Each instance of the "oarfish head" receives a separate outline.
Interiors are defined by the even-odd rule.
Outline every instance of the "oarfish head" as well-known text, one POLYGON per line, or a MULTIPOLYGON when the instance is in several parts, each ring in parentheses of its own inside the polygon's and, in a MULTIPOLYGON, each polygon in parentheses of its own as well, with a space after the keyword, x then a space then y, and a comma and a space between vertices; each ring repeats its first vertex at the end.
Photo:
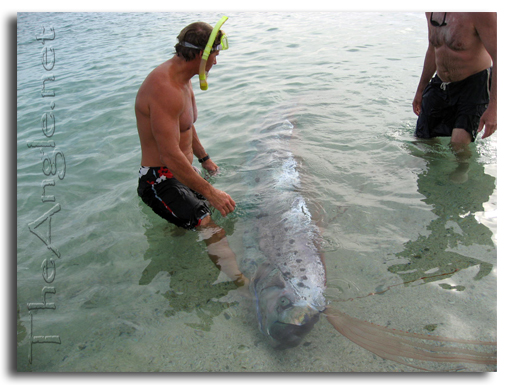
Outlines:
POLYGON ((258 318, 261 330, 272 342, 278 348, 287 348, 297 346, 305 335, 312 329, 314 325, 319 319, 320 310, 311 304, 297 292, 294 287, 281 273, 278 269, 270 265, 265 265, 260 268, 252 282, 251 289, 255 297, 258 318))

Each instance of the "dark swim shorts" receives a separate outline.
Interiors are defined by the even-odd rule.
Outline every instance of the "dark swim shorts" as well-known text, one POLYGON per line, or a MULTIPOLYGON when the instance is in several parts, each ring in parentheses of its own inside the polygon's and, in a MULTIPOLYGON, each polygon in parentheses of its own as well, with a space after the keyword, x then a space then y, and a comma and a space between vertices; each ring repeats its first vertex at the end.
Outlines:
POLYGON ((170 222, 180 227, 187 229, 192 229, 199 225, 202 219, 211 213, 208 202, 205 197, 184 185, 176 179, 168 168, 164 167, 141 167, 139 171, 139 183, 137 192, 145 204, 152 208, 155 213, 170 222))
POLYGON ((444 83, 436 74, 423 92, 421 112, 417 121, 415 135, 420 138, 428 138, 440 136, 451 136, 453 128, 461 128, 470 133, 473 141, 476 137, 480 118, 487 108, 489 101, 489 92, 491 84, 491 69, 486 69, 461 81, 444 83))

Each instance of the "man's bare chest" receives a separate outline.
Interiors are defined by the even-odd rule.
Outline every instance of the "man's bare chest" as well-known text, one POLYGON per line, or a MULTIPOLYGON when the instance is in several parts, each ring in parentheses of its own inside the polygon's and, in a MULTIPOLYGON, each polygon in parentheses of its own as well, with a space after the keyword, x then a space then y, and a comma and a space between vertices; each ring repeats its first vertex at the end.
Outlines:
POLYGON ((478 38, 476 31, 472 26, 466 25, 454 25, 456 24, 443 27, 431 27, 430 40, 431 44, 437 48, 443 47, 444 46, 449 48, 454 51, 463 51, 471 49, 475 46, 478 38))

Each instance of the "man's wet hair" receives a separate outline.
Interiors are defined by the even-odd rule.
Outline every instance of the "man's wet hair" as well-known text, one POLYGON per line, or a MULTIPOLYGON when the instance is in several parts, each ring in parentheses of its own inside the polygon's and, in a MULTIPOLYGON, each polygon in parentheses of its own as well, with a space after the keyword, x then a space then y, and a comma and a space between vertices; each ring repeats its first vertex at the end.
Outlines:
MULTIPOLYGON (((187 42, 191 44, 202 48, 206 46, 213 28, 212 26, 207 23, 201 22, 195 22, 185 27, 177 37, 178 42, 175 46, 176 55, 177 55, 187 61, 192 61, 200 53, 200 49, 185 47, 179 43, 187 42)), ((220 44, 221 41, 222 31, 219 31, 214 42, 213 46, 220 44)))

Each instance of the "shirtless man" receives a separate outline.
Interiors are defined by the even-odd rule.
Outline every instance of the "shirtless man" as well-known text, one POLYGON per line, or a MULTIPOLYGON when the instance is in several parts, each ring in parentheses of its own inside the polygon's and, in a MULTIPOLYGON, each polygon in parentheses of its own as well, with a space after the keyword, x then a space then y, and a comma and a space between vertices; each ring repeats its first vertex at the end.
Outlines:
POLYGON ((426 13, 428 25, 428 33, 429 43, 424 62, 423 70, 413 103, 413 111, 417 116, 416 137, 427 138, 438 136, 451 136, 452 147, 458 152, 475 139, 478 133, 484 130, 482 138, 487 138, 497 130, 497 106, 496 89, 497 77, 496 40, 497 24, 496 13, 435 13, 426 13))
MULTIPOLYGON (((215 188, 203 178, 192 164, 195 156, 199 159, 202 167, 211 173, 215 173, 219 168, 208 155, 198 137, 194 124, 197 118, 197 110, 191 80, 199 71, 202 54, 213 29, 208 23, 197 22, 186 27, 179 33, 175 56, 153 70, 143 82, 138 92, 135 103, 135 110, 142 153, 138 192, 143 201, 159 215, 173 224, 188 229, 196 228, 206 243, 209 255, 215 264, 237 284, 246 284, 246 279, 237 268, 234 254, 228 244, 224 230, 212 221, 209 203, 224 216, 234 211, 236 204, 228 194, 215 188)), ((206 64, 206 73, 215 65, 219 51, 222 32, 219 30, 206 64)))

